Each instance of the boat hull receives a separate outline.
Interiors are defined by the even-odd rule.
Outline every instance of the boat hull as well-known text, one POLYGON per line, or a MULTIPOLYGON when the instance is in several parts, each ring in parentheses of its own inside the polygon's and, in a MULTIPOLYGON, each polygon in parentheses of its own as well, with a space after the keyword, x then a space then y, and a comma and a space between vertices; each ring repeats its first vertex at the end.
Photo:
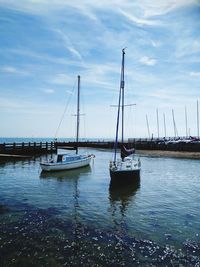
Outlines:
POLYGON ((128 170, 114 170, 110 169, 110 173, 111 181, 112 181, 120 183, 124 183, 136 180, 139 180, 140 178, 140 169, 128 170))
POLYGON ((90 164, 91 160, 92 157, 86 157, 86 158, 78 160, 73 162, 59 163, 42 163, 40 164, 42 171, 59 171, 75 169, 87 166, 90 164))

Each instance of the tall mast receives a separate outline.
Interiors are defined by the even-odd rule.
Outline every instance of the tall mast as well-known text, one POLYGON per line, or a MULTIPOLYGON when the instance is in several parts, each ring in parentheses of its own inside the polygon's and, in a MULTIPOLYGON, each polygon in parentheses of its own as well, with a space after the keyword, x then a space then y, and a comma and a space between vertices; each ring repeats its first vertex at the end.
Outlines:
POLYGON ((186 128, 186 139, 188 136, 188 132, 187 119, 187 109, 185 105, 185 122, 186 126, 185 124, 186 128))
POLYGON ((156 109, 157 119, 157 130, 158 140, 159 138, 159 120, 158 113, 158 109, 156 109))
POLYGON ((197 137, 199 140, 199 110, 198 99, 197 102, 197 137))
POLYGON ((174 135, 176 138, 176 129, 174 115, 174 110, 172 108, 172 116, 174 129, 174 135))
POLYGON ((125 53, 125 49, 126 48, 122 49, 122 60, 121 75, 121 83, 120 87, 121 85, 122 97, 122 145, 124 142, 124 88, 125 84, 124 77, 124 69, 125 53))
POLYGON ((166 126, 165 117, 165 113, 163 113, 163 117, 164 127, 164 136, 166 139, 166 126))
POLYGON ((147 124, 148 136, 150 140, 150 132, 149 127, 148 118, 146 114, 146 122, 147 124))
POLYGON ((76 154, 78 154, 78 147, 79 135, 79 131, 80 115, 80 75, 78 75, 78 86, 77 101, 77 124, 76 139, 76 154))
POLYGON ((174 114, 174 110, 172 108, 172 115, 174 128, 174 132, 175 138, 178 137, 178 133, 175 120, 174 114))
POLYGON ((124 140, 124 59, 125 51, 124 53, 125 48, 123 49, 122 50, 122 62, 121 71, 120 88, 119 94, 118 107, 117 118, 116 133, 114 149, 114 162, 116 162, 116 157, 118 144, 118 140, 119 124, 120 115, 121 101, 121 97, 122 99, 122 144, 124 140))

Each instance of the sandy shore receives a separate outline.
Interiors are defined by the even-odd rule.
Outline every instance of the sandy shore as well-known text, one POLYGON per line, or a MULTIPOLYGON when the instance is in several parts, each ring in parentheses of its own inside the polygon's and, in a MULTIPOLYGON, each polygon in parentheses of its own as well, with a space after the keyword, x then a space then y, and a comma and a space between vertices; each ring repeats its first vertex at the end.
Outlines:
POLYGON ((196 159, 200 159, 200 152, 186 152, 174 151, 170 151, 152 150, 137 150, 137 154, 141 155, 142 156, 158 157, 166 157, 181 158, 196 159))

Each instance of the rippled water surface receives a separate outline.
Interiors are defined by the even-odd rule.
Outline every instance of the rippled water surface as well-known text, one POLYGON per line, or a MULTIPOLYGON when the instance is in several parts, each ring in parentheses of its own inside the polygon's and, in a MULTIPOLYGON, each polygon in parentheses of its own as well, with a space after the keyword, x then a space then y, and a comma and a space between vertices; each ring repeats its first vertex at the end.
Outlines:
POLYGON ((110 184, 110 178, 108 170, 109 161, 113 154, 107 150, 89 150, 97 156, 89 167, 71 171, 48 173, 41 173, 39 163, 42 158, 11 162, 0 162, 0 266, 200 266, 200 211, 199 205, 200 201, 200 162, 197 160, 149 157, 141 157, 142 168, 140 181, 127 186, 116 187, 110 184))

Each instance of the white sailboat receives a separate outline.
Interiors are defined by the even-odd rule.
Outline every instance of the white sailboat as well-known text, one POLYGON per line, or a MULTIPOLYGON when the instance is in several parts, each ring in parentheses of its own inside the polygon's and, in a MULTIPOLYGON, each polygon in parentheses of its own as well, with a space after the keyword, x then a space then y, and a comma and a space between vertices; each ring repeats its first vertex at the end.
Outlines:
POLYGON ((124 182, 136 179, 140 177, 140 172, 141 166, 140 159, 135 157, 134 152, 136 151, 133 149, 126 149, 124 145, 124 91, 124 87, 125 83, 124 78, 124 67, 125 49, 122 49, 122 59, 121 74, 120 89, 119 93, 118 110, 117 117, 116 134, 114 152, 114 159, 110 163, 109 169, 110 171, 111 180, 115 181, 124 182), (120 158, 117 158, 117 150, 119 142, 118 139, 119 126, 120 114, 120 110, 122 110, 121 119, 122 134, 121 145, 121 149, 120 158))
POLYGON ((76 154, 62 153, 57 154, 56 158, 55 159, 51 159, 48 161, 41 162, 40 164, 42 171, 57 171, 70 170, 90 165, 91 159, 95 156, 93 155, 79 154, 78 152, 79 132, 80 112, 80 76, 78 76, 78 85, 77 104, 77 120, 76 139, 76 154))

